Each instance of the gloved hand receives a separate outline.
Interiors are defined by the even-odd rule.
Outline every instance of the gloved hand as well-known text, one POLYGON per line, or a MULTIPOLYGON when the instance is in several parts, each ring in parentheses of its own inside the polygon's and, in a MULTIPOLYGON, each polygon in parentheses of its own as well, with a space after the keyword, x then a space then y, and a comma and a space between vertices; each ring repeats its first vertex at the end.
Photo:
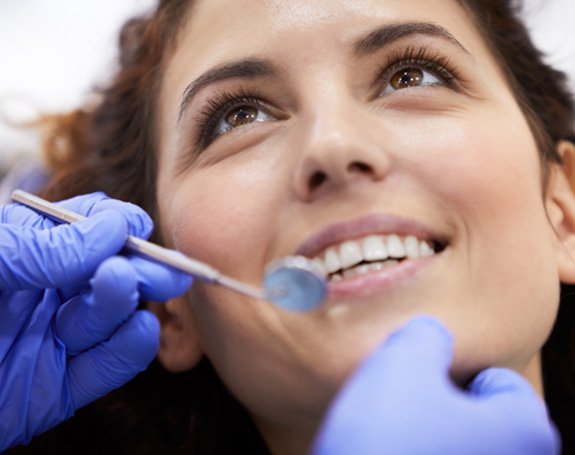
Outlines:
POLYGON ((526 380, 513 371, 500 368, 489 368, 479 373, 465 391, 450 382, 448 372, 452 359, 452 337, 440 323, 428 317, 421 317, 415 319, 391 336, 353 375, 332 403, 317 438, 314 450, 315 455, 368 454, 503 454, 559 454, 560 442, 555 429, 548 416, 545 405, 526 380))
POLYGON ((137 206, 109 199, 100 192, 91 195, 76 197, 60 204, 64 207, 89 217, 83 222, 57 226, 50 220, 23 206, 15 204, 0 206, 0 451, 17 444, 28 442, 32 437, 52 427, 73 415, 74 411, 127 382, 150 363, 157 351, 159 331, 158 322, 150 312, 136 310, 139 299, 163 301, 184 293, 191 283, 190 277, 141 258, 113 256, 122 249, 128 233, 146 239, 153 227, 151 219, 137 206))

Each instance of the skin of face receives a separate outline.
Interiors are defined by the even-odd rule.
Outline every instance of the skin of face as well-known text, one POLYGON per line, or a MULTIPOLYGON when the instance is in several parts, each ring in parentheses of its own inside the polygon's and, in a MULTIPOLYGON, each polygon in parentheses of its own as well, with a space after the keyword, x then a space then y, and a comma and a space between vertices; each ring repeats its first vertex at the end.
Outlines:
MULTIPOLYGON (((441 242, 445 249, 435 256, 355 285, 347 282, 318 309, 308 313, 291 312, 197 281, 187 296, 166 304, 160 358, 170 370, 191 369, 201 355, 207 355, 230 390, 248 409, 271 448, 281 452, 306 448, 331 398, 358 363, 397 328, 418 313, 436 316, 454 333, 456 346, 452 375, 460 383, 487 366, 513 367, 540 389, 538 352, 552 328, 558 305, 560 280, 571 281, 574 271, 564 245, 571 240, 572 203, 564 175, 553 168, 548 191, 542 189, 542 171, 536 144, 524 117, 496 63, 466 12, 456 1, 436 0, 248 0, 201 0, 195 4, 165 70, 158 103, 159 170, 157 196, 161 231, 167 245, 208 263, 231 277, 259 286, 267 263, 295 252, 318 233, 337 232, 338 241, 399 229, 441 242), (258 121, 233 128, 199 149, 202 122, 211 107, 228 99, 224 93, 245 99, 233 105, 257 105, 258 121), (387 76, 378 82, 378 75, 403 58, 403 66, 421 68, 422 62, 433 59, 456 76, 454 86, 437 67, 422 67, 429 85, 392 90, 387 76), (211 70, 243 60, 256 60, 274 68, 273 74, 229 77, 203 85, 181 106, 187 86, 211 70), (433 23, 451 35, 428 33, 421 27, 367 54, 358 53, 356 43, 374 31, 394 24, 433 23)), ((211 116, 220 128, 229 117, 229 108, 211 116)))

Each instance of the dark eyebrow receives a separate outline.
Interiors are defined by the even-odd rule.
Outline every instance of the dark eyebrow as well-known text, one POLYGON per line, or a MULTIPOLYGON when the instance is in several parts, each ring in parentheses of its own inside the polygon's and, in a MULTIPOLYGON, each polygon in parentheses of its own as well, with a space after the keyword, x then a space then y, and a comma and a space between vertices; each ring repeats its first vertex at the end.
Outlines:
POLYGON ((253 78, 269 76, 277 74, 277 70, 270 62, 259 59, 247 59, 225 64, 207 71, 189 84, 184 91, 180 105, 178 119, 179 121, 194 96, 203 88, 208 85, 216 82, 239 77, 244 78, 253 78))
POLYGON ((365 36, 354 43, 353 48, 355 55, 364 56, 372 54, 384 47, 389 45, 396 41, 411 35, 424 35, 442 37, 455 44, 466 52, 469 53, 461 43, 446 29, 436 24, 425 22, 408 22, 402 23, 385 25, 369 33, 365 36))
MULTIPOLYGON (((466 52, 468 52, 458 40, 446 29, 436 24, 424 22, 408 22, 396 24, 388 24, 368 33, 353 44, 353 50, 356 55, 365 56, 372 54, 396 41, 411 35, 425 35, 442 37, 457 45, 466 52)), ((273 64, 265 60, 255 58, 242 60, 225 64, 207 71, 189 84, 184 91, 180 105, 178 117, 179 122, 194 96, 204 87, 213 83, 234 78, 252 78, 272 76, 278 72, 273 64)))

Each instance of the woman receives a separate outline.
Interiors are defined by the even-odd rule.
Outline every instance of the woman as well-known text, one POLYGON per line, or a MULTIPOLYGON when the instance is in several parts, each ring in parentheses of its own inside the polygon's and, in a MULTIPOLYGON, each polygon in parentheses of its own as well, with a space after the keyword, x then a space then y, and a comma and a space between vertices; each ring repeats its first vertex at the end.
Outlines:
MULTIPOLYGON (((556 321, 560 297, 559 283, 575 283, 575 262, 570 251, 574 241, 575 201, 570 186, 573 169, 573 106, 562 75, 544 65, 507 1, 406 0, 221 2, 163 0, 150 18, 130 22, 122 35, 122 68, 98 106, 69 118, 53 136, 51 156, 59 169, 48 195, 55 199, 99 189, 144 207, 158 223, 156 240, 206 262, 232 276, 257 285, 267 262, 286 255, 302 254, 320 261, 330 274, 330 299, 319 310, 304 314, 282 312, 265 302, 254 301, 199 283, 184 297, 154 308, 163 325, 159 361, 167 371, 186 374, 173 377, 154 369, 126 390, 126 413, 110 423, 128 448, 179 446, 223 452, 239 447, 293 453, 308 449, 328 403, 359 362, 396 328, 422 312, 441 320, 455 336, 455 356, 450 374, 461 386, 486 367, 499 366, 517 370, 543 396, 540 352, 556 321), (133 415, 159 415, 148 427, 133 415), (129 427, 119 431, 118 421, 129 427)), ((100 413, 97 409, 70 423, 68 437, 100 413)), ((562 363, 558 353, 551 353, 548 358, 562 363)))

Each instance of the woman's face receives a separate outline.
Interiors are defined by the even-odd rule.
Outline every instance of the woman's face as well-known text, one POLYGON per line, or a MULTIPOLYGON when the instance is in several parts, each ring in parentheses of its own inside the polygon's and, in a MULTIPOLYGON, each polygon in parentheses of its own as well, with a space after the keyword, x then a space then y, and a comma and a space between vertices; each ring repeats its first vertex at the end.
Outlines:
POLYGON ((322 260, 332 273, 329 300, 310 313, 292 313, 197 281, 188 297, 185 330, 198 334, 203 352, 209 357, 225 382, 252 413, 265 434, 307 419, 315 421, 348 373, 393 330, 414 316, 425 312, 442 320, 456 336, 456 350, 453 373, 460 380, 489 365, 509 366, 526 375, 536 366, 535 355, 552 327, 558 300, 557 238, 547 218, 538 153, 531 132, 500 70, 467 14, 455 0, 251 0, 197 0, 165 72, 160 96, 158 132, 160 140, 158 194, 161 228, 167 244, 208 263, 232 277, 259 286, 267 263, 295 253, 322 260), (376 265, 356 267, 364 259, 376 265))

